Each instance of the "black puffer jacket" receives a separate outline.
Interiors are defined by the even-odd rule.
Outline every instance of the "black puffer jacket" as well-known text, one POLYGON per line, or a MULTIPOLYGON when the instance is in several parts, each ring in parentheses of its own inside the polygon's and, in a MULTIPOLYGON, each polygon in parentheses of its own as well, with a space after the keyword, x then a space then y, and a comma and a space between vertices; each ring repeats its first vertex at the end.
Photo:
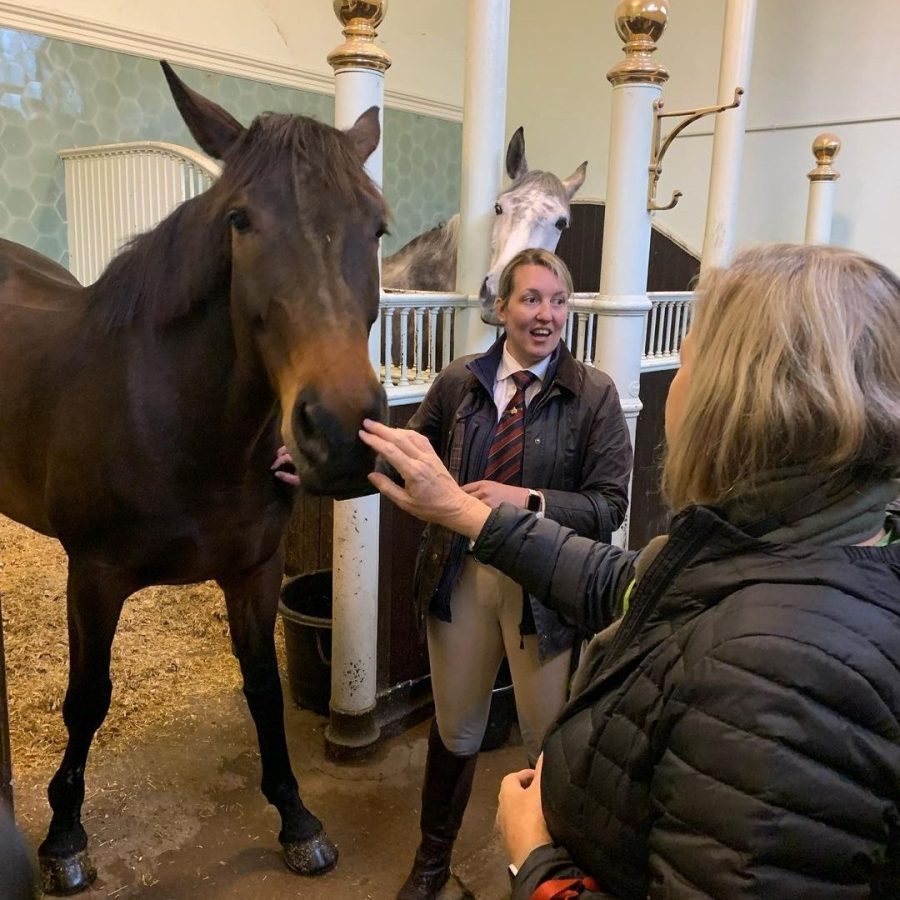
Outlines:
MULTIPOLYGON (((543 490, 547 516, 587 537, 607 541, 626 515, 632 456, 630 438, 615 386, 607 374, 579 363, 561 343, 539 394, 529 404, 526 412, 522 486, 543 490)), ((407 426, 426 435, 460 485, 482 478, 497 419, 492 389, 504 347, 502 337, 484 354, 456 359, 441 373, 407 426)), ((460 573, 468 541, 444 528, 429 524, 425 529, 416 567, 416 593, 422 613, 427 608, 440 619, 451 620, 450 597, 460 573)), ((551 656, 572 645, 573 630, 560 621, 558 616, 533 599, 531 606, 542 658, 551 656)))
MULTIPOLYGON (((545 879, 591 874, 607 893, 585 892, 582 897, 661 898, 900 898, 900 544, 882 548, 774 544, 750 537, 705 508, 692 508, 676 518, 668 542, 643 575, 617 635, 583 692, 570 701, 545 741, 542 794, 545 817, 556 844, 534 850, 519 872, 512 897, 523 900, 545 879)), ((505 571, 566 616, 596 631, 610 622, 611 600, 632 577, 635 554, 587 541, 505 505, 493 512, 475 547, 476 557, 505 571)))

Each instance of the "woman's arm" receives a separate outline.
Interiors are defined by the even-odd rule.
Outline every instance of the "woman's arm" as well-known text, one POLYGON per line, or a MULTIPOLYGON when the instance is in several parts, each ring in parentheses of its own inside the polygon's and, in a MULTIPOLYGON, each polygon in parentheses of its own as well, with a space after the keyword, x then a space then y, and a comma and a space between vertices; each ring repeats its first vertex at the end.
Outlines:
POLYGON ((423 520, 436 523, 476 541, 473 552, 480 561, 487 562, 519 581, 528 591, 586 630, 598 631, 607 626, 615 616, 617 599, 630 579, 636 553, 579 537, 571 530, 504 503, 493 512, 489 506, 460 488, 440 461, 426 438, 414 432, 390 428, 367 419, 359 436, 391 465, 405 481, 402 487, 380 472, 370 474, 372 484, 402 509, 423 520))

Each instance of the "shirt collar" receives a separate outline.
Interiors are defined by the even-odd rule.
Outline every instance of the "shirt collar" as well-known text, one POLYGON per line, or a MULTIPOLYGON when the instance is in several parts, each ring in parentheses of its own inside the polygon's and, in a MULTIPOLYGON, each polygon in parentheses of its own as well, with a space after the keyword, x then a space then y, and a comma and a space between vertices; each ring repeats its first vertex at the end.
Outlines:
POLYGON ((552 353, 539 362, 528 367, 524 367, 514 359, 504 342, 501 360, 497 370, 496 381, 499 382, 509 377, 514 373, 524 369, 526 369, 531 372, 543 383, 552 357, 552 353))

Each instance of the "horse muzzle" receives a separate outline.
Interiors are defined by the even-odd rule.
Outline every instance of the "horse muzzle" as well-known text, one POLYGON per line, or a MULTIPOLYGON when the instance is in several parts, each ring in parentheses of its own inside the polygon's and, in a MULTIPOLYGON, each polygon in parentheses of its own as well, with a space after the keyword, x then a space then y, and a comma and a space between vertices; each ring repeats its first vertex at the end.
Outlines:
POLYGON ((495 302, 496 298, 496 284, 491 284, 490 275, 483 280, 479 295, 480 305, 481 309, 480 314, 483 322, 490 325, 497 326, 502 324, 496 312, 495 302))
POLYGON ((350 408, 346 402, 330 404, 315 387, 304 388, 297 396, 291 416, 291 434, 285 436, 294 458, 294 463, 304 492, 346 500, 375 492, 367 477, 374 469, 375 455, 358 437, 364 418, 385 422, 387 409, 384 389, 376 381, 364 403, 350 408))

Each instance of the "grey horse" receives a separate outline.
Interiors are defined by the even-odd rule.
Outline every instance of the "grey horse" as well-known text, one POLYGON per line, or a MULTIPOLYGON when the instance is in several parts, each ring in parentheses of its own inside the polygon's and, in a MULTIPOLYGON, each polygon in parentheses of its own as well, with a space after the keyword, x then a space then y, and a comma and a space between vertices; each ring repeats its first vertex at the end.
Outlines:
MULTIPOLYGON (((496 198, 495 209, 497 215, 491 237, 492 256, 489 270, 484 279, 480 293, 482 319, 490 324, 499 324, 494 313, 494 304, 500 273, 507 262, 519 251, 533 246, 555 251, 561 233, 569 225, 570 201, 584 182, 587 166, 587 160, 565 179, 543 170, 529 170, 525 153, 524 129, 520 126, 509 141, 506 157, 506 172, 513 183, 496 198)), ((382 284, 385 289, 452 292, 455 286, 460 216, 456 215, 447 222, 417 236, 382 262, 382 284)))

